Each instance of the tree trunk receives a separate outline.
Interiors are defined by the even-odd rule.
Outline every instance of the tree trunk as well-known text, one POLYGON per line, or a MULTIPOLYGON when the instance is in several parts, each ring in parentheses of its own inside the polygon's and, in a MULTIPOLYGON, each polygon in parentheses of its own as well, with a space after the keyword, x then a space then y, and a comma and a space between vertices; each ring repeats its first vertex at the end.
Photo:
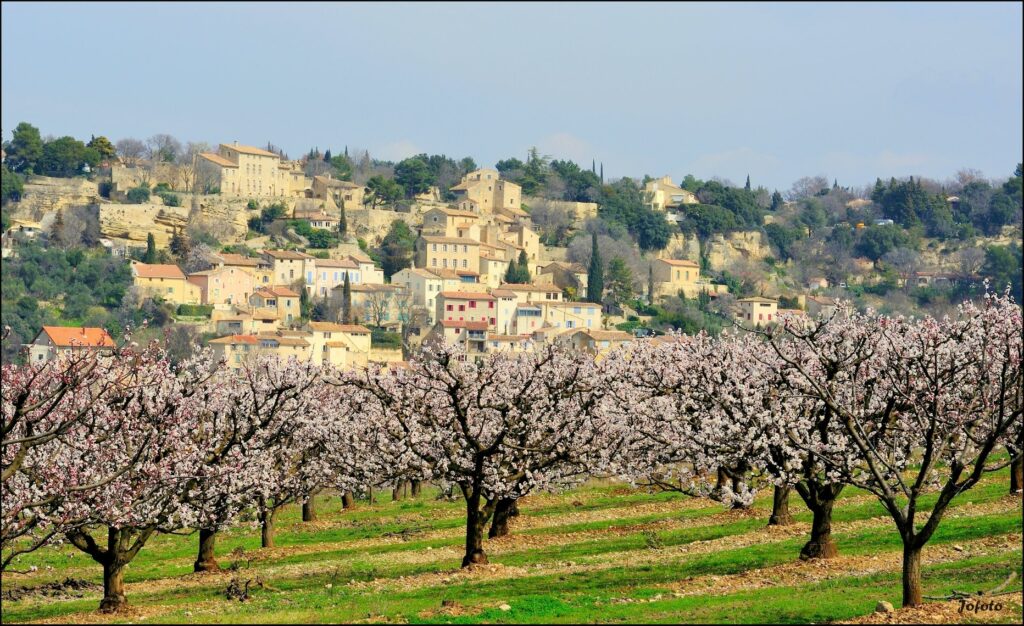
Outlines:
POLYGON ((354 499, 353 495, 351 491, 344 491, 341 497, 342 503, 342 509, 350 509, 354 508, 354 499))
POLYGON ((392 501, 397 501, 403 499, 403 490, 405 486, 405 481, 404 481, 395 484, 392 490, 392 501))
POLYGON ((479 489, 473 489, 467 498, 467 518, 465 554, 461 567, 466 567, 476 564, 487 564, 488 560, 482 546, 483 541, 484 527, 488 518, 480 509, 480 503, 481 497, 479 489))
POLYGON ((803 547, 800 554, 802 560, 821 558, 834 558, 837 554, 837 549, 831 537, 831 521, 834 499, 827 499, 814 503, 807 503, 812 512, 813 517, 810 540, 803 547))
POLYGON ((420 496, 422 487, 422 484, 420 480, 412 480, 410 484, 411 497, 416 498, 420 496))
POLYGON ((217 531, 208 529, 199 529, 199 544, 198 557, 194 564, 194 572, 218 571, 220 568, 215 558, 215 548, 217 531))
POLYGON ((277 509, 271 509, 263 513, 261 517, 262 526, 261 531, 261 548, 274 548, 274 525, 277 509))
POLYGON ((1011 463, 1010 472, 1010 490, 1011 494, 1020 494, 1024 488, 1024 455, 1021 455, 1011 463))
POLYGON ((302 509, 302 522, 311 522, 316 521, 317 517, 315 506, 315 496, 311 495, 307 500, 303 502, 302 509))
POLYGON ((117 554, 108 554, 107 562, 103 563, 103 573, 104 595, 101 601, 99 611, 105 613, 115 613, 127 607, 124 586, 124 565, 120 560, 117 554))
POLYGON ((921 579, 921 549, 904 545, 902 581, 903 594, 902 599, 902 607, 920 606, 923 602, 921 579))
POLYGON ((509 534, 509 519, 519 514, 517 503, 517 499, 501 498, 496 504, 488 536, 488 538, 492 538, 506 536, 509 534))
MULTIPOLYGON (((732 490, 735 495, 741 492, 739 488, 742 483, 743 475, 743 471, 738 471, 731 476, 732 490)), ((744 510, 749 509, 751 505, 746 504, 734 499, 731 508, 734 510, 744 510)))
POLYGON ((775 486, 773 494, 773 507, 771 515, 769 519, 768 525, 776 525, 780 526, 789 525, 794 522, 793 518, 789 510, 789 497, 791 489, 789 486, 775 486))

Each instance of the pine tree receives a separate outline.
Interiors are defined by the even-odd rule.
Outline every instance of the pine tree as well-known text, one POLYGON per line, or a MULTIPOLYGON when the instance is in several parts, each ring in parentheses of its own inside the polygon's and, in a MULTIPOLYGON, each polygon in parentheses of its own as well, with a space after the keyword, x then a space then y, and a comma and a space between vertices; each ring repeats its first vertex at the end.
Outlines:
POLYGON ((518 260, 518 275, 520 280, 518 282, 525 284, 530 284, 532 279, 529 270, 528 259, 525 250, 520 252, 518 260))
POLYGON ((746 178, 745 187, 744 186, 745 191, 751 191, 751 185, 749 173, 746 178))
POLYGON ((53 223, 51 232, 54 243, 63 248, 66 246, 65 227, 62 209, 58 210, 53 223))
POLYGON ((504 282, 512 284, 517 283, 519 276, 519 271, 515 259, 512 259, 506 272, 504 278, 504 282))
POLYGON ((155 239, 152 233, 148 233, 147 238, 147 248, 143 258, 143 263, 150 264, 156 263, 157 259, 157 253, 155 239))
POLYGON ((346 270, 343 286, 342 315, 342 324, 351 324, 352 320, 351 311, 352 311, 351 298, 351 288, 349 275, 346 270))
POLYGON ((592 249, 590 262, 588 270, 587 293, 587 301, 589 302, 601 304, 604 290, 603 266, 598 249, 597 242, 597 234, 592 232, 592 249))

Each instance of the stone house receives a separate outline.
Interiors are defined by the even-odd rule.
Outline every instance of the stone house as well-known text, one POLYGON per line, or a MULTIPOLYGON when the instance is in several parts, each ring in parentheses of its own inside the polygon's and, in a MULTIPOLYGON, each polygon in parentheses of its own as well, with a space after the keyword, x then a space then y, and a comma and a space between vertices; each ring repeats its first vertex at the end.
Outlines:
POLYGON ((270 309, 276 311, 281 324, 289 324, 298 320, 301 315, 300 308, 300 295, 288 287, 277 285, 278 286, 263 287, 257 290, 250 296, 249 301, 250 306, 262 309, 270 309))
POLYGON ((695 194, 674 184, 670 176, 665 176, 659 179, 647 182, 644 187, 644 202, 646 206, 655 210, 662 211, 688 204, 695 204, 699 202, 695 194))
POLYGON ((200 300, 203 305, 243 304, 248 302, 248 298, 259 286, 256 278, 253 273, 244 268, 229 266, 221 266, 211 269, 192 273, 187 276, 188 282, 197 286, 200 291, 200 300))
POLYGON ((209 179, 210 184, 219 187, 221 195, 236 197, 302 197, 304 193, 304 178, 301 183, 292 175, 293 169, 288 165, 283 163, 279 155, 256 147, 243 145, 235 142, 231 144, 220 144, 216 153, 201 153, 196 156, 195 167, 202 177, 209 179), (296 189, 297 185, 303 189, 296 189))
POLYGON ((771 323, 777 320, 777 300, 758 296, 740 299, 737 302, 740 312, 737 318, 742 322, 755 326, 763 326, 771 323))
POLYGON ((422 235, 416 242, 416 266, 430 270, 436 269, 469 270, 476 271, 480 266, 480 243, 475 239, 440 236, 422 235))
POLYGON ((97 351, 103 353, 110 353, 116 346, 108 332, 104 328, 90 327, 67 327, 43 326, 41 330, 28 346, 28 359, 31 364, 43 363, 51 360, 60 355, 80 351, 97 351))
POLYGON ((508 181, 501 180, 499 172, 493 169, 485 168, 468 173, 463 176, 460 183, 450 188, 456 197, 456 203, 461 203, 468 200, 474 203, 480 214, 494 213, 498 208, 508 208, 521 209, 521 187, 508 181))
POLYGON ((169 264, 147 264, 139 262, 133 262, 131 266, 133 284, 143 297, 153 297, 158 296, 164 300, 176 305, 201 303, 201 292, 199 286, 189 282, 183 272, 177 265, 169 264))

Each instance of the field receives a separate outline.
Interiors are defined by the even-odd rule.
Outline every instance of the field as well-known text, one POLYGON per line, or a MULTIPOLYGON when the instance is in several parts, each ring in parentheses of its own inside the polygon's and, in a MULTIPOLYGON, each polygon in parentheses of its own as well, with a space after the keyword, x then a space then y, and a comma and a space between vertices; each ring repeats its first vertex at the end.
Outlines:
POLYGON ((390 495, 373 505, 361 500, 355 510, 341 512, 339 498, 323 496, 318 500, 319 521, 302 523, 298 506, 285 510, 277 524, 277 548, 260 550, 258 528, 244 524, 223 534, 217 546, 220 565, 237 569, 213 574, 192 574, 198 536, 159 536, 150 542, 126 571, 129 611, 112 617, 95 612, 102 594, 100 567, 71 546, 47 549, 22 558, 16 569, 40 568, 36 572, 3 576, 3 622, 417 622, 421 623, 660 622, 799 622, 852 621, 1021 622, 1022 511, 1020 497, 1008 496, 1008 474, 1003 470, 956 500, 924 554, 925 595, 942 596, 957 591, 991 590, 1016 572, 1007 594, 998 597, 1002 610, 958 613, 960 602, 936 602, 922 608, 886 615, 872 614, 877 601, 886 600, 899 607, 901 547, 892 523, 872 496, 847 487, 836 506, 833 530, 841 556, 826 562, 801 562, 796 557, 809 529, 810 516, 794 494, 791 506, 798 523, 781 529, 766 526, 772 495, 765 491, 750 512, 731 512, 714 502, 665 493, 652 494, 615 484, 597 483, 563 494, 542 494, 523 499, 510 536, 484 543, 492 564, 461 572, 464 504, 438 500, 430 488, 417 500, 390 501, 390 495), (235 578, 241 586, 251 579, 248 601, 228 600, 224 592, 235 578), (54 584, 55 592, 21 590, 70 579, 91 583, 79 589, 54 584))

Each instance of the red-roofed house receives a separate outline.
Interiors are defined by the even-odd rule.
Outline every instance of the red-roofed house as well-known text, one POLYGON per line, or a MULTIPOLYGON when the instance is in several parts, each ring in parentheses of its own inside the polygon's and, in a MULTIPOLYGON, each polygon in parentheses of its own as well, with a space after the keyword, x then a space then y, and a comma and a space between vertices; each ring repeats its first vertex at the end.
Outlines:
POLYGON ((281 322, 287 324, 297 320, 300 316, 300 295, 288 287, 278 285, 259 289, 252 294, 249 299, 249 303, 252 307, 275 309, 281 322))
POLYGON ((435 318, 439 321, 458 322, 483 322, 493 331, 497 324, 497 317, 496 298, 489 294, 481 292, 470 292, 444 291, 436 296, 437 309, 435 318))
POLYGON ((117 346, 105 329, 93 327, 66 327, 44 326, 29 346, 29 357, 30 363, 41 363, 51 360, 60 354, 78 350, 93 350, 108 352, 117 346))

